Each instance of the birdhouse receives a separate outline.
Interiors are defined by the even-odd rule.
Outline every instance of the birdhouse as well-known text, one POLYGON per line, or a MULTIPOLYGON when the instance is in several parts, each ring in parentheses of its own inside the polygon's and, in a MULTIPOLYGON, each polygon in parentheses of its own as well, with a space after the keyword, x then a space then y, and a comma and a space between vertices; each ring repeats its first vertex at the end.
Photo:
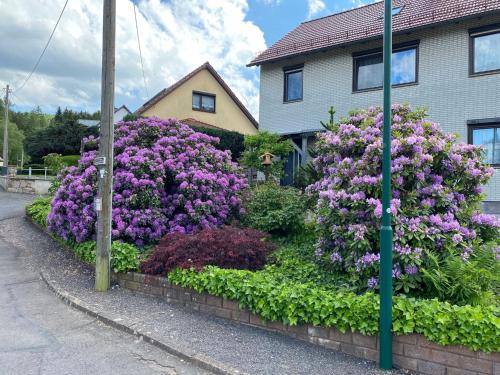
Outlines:
POLYGON ((262 163, 260 163, 264 166, 270 166, 272 163, 272 159, 274 156, 274 155, 268 152, 265 152, 262 156, 261 154, 262 163))

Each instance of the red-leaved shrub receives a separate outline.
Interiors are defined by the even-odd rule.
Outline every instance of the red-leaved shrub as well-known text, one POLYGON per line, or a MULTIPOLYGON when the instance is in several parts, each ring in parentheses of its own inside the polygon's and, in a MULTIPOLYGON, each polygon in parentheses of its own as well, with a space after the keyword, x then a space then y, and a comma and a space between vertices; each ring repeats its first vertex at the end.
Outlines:
POLYGON ((164 236, 148 259, 141 264, 142 273, 154 275, 164 275, 176 268, 193 268, 200 270, 207 265, 212 265, 225 268, 256 270, 263 268, 267 255, 276 247, 267 240, 268 234, 249 228, 243 229, 231 226, 225 226, 218 228, 205 229, 193 234, 171 233, 164 236))

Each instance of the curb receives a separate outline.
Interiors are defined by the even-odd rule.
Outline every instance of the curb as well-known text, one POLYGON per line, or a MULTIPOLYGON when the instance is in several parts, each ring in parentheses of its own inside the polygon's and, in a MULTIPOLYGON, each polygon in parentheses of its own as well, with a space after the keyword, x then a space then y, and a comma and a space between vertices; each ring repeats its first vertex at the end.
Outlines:
POLYGON ((40 276, 45 285, 60 299, 68 305, 92 317, 106 325, 138 338, 166 352, 191 363, 201 368, 212 372, 218 375, 245 375, 245 373, 231 368, 219 362, 198 353, 189 354, 184 350, 156 339, 146 334, 139 332, 125 324, 123 324, 85 306, 81 300, 58 288, 53 284, 41 270, 40 276))
MULTIPOLYGON (((85 306, 81 300, 60 289, 52 283, 42 270, 40 273, 40 278, 48 288, 61 300, 68 305, 92 317, 106 325, 133 336, 150 344, 168 353, 193 364, 203 369, 218 375, 247 375, 238 370, 228 367, 228 366, 199 353, 187 353, 188 350, 175 347, 174 345, 160 341, 144 333, 142 333, 130 327, 85 306)), ((29 217, 25 216, 26 221, 42 232, 47 233, 45 229, 36 223, 29 217)), ((68 247, 66 250, 70 251, 68 247)))

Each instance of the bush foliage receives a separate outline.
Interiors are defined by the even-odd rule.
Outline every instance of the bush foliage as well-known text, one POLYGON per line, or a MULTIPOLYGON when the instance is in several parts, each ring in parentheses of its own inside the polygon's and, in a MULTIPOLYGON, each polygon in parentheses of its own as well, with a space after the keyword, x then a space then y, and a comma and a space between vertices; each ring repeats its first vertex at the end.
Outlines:
POLYGON ((78 160, 80 159, 80 155, 66 155, 61 157, 64 163, 68 166, 78 166, 78 160))
MULTIPOLYGON (((408 106, 394 105, 391 148, 392 160, 391 168, 393 188, 391 210, 394 229, 394 261, 393 276, 395 289, 405 291, 423 291, 422 268, 432 268, 431 255, 441 260, 452 256, 467 261, 474 249, 486 242, 500 238, 499 233, 500 221, 493 216, 480 213, 481 185, 485 184, 494 170, 483 162, 481 147, 456 143, 456 136, 442 132, 436 123, 426 120, 424 111, 411 111, 408 106)), ((379 226, 382 213, 381 198, 381 171, 383 114, 379 108, 370 108, 353 114, 318 137, 317 154, 314 164, 323 177, 320 181, 307 188, 309 192, 318 194, 317 221, 321 236, 316 249, 317 256, 329 269, 347 273, 360 288, 377 288, 379 268, 379 226)))
MULTIPOLYGON (((239 214, 241 200, 238 193, 246 186, 246 180, 237 165, 231 161, 229 152, 221 151, 215 148, 217 139, 194 131, 190 128, 173 120, 162 120, 155 117, 119 123, 115 131, 115 141, 113 215, 113 238, 140 245, 159 239, 167 232, 190 232, 200 229, 215 227, 227 222, 234 216, 239 214)), ((89 137, 86 141, 86 149, 79 161, 78 167, 71 167, 67 169, 52 203, 52 210, 49 216, 49 230, 65 239, 81 242, 94 237, 96 216, 93 204, 97 189, 97 172, 93 162, 97 154, 95 150, 98 140, 89 137)))
POLYGON ((247 168, 251 168, 265 173, 265 167, 263 166, 261 157, 264 153, 269 152, 279 159, 274 159, 269 171, 270 176, 274 176, 276 179, 282 177, 284 173, 284 166, 289 153, 293 151, 293 147, 288 140, 284 139, 279 134, 262 131, 255 135, 249 135, 245 137, 244 144, 245 149, 240 159, 240 163, 247 168))
POLYGON ((244 207, 246 212, 243 219, 243 223, 253 228, 275 234, 288 234, 293 233, 300 229, 304 224, 306 201, 298 189, 287 187, 282 187, 272 183, 266 183, 252 189, 244 203, 244 207))
POLYGON ((235 161, 239 159, 244 149, 244 136, 238 132, 221 129, 217 129, 198 127, 192 127, 195 131, 206 134, 210 136, 219 138, 219 142, 214 146, 223 151, 227 150, 231 151, 232 160, 235 161))
POLYGON ((268 254, 274 247, 272 243, 265 241, 269 235, 249 228, 243 229, 231 226, 224 226, 220 228, 206 229, 190 235, 175 233, 171 233, 162 238, 152 254, 141 266, 142 273, 157 275, 165 275, 176 268, 193 268, 199 270, 208 265, 214 265, 224 268, 246 269, 253 270, 261 269, 264 265, 268 254))
MULTIPOLYGON (((291 325, 306 323, 328 327, 335 327, 344 333, 348 329, 368 335, 377 335, 379 322, 379 297, 370 291, 360 296, 348 291, 335 291, 305 283, 278 283, 271 274, 241 270, 230 270, 213 267, 207 267, 202 273, 192 270, 178 269, 170 273, 168 277, 172 283, 225 298, 238 300, 241 307, 246 308, 259 315, 266 320, 279 321, 291 325)), ((500 327, 499 311, 492 306, 488 307, 456 306, 436 300, 420 300, 403 297, 395 297, 393 307, 393 330, 396 335, 416 333, 423 334, 431 341, 444 345, 463 345, 473 350, 496 351, 500 349, 498 338, 500 327)))
POLYGON ((47 219, 51 209, 51 203, 52 197, 38 197, 29 205, 25 208, 27 216, 31 217, 36 223, 43 227, 47 227, 47 219))
MULTIPOLYGON (((139 260, 140 252, 136 246, 118 241, 113 241, 111 247, 111 254, 110 265, 113 272, 118 273, 138 270, 139 266, 139 260)), ((96 241, 86 241, 86 242, 70 244, 77 257, 86 263, 94 265, 96 260, 96 241)))
POLYGON ((43 156, 44 166, 48 168, 52 173, 56 175, 60 173, 67 165, 63 159, 62 155, 55 153, 50 153, 50 154, 43 156))

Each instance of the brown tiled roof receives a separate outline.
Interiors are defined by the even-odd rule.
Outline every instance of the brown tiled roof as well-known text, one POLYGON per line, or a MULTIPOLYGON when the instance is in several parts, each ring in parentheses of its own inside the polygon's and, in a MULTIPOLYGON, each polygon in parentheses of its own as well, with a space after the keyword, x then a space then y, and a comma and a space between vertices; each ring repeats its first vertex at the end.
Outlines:
MULTIPOLYGON (((383 33, 383 0, 376 3, 302 23, 249 63, 248 66, 259 65, 263 63, 343 45, 364 40, 381 37, 383 33)), ((476 16, 500 11, 500 0, 395 0, 392 7, 403 7, 400 13, 393 17, 393 32, 398 33, 456 20, 470 18, 476 16)))
POLYGON ((232 99, 235 103, 246 116, 255 127, 258 128, 258 123, 255 119, 243 104, 225 82, 222 78, 211 65, 208 61, 191 72, 169 87, 162 90, 145 103, 138 109, 136 111, 137 114, 141 114, 168 95, 198 73, 204 69, 207 69, 223 88, 232 99))
POLYGON ((223 129, 214 125, 197 120, 193 118, 185 118, 187 119, 180 120, 180 122, 190 126, 207 128, 216 129, 223 129))

